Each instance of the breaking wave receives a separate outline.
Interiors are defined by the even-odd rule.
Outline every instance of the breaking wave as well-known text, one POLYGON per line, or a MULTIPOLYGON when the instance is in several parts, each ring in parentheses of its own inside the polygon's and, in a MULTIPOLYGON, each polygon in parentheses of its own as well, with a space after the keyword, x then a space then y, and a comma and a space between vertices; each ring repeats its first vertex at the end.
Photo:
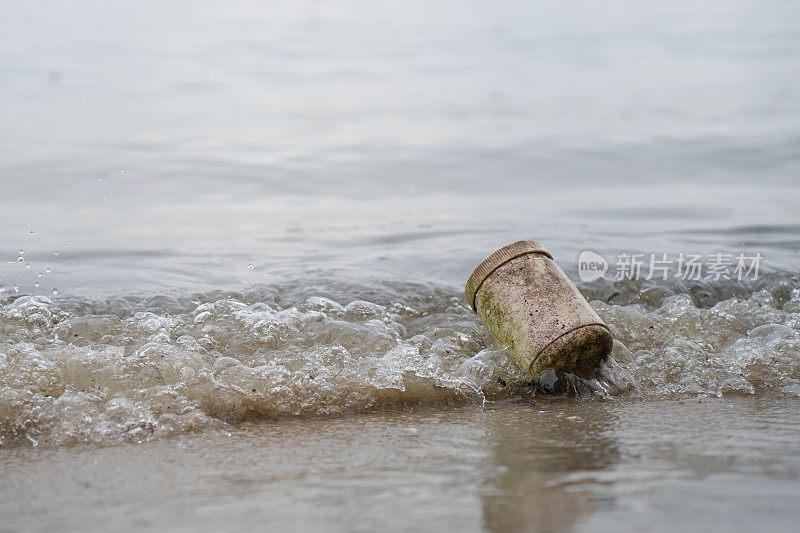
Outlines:
POLYGON ((403 283, 287 282, 280 286, 259 286, 240 292, 218 292, 180 296, 124 297, 95 300, 67 297, 21 296, 0 300, 0 444, 24 443, 58 445, 85 442, 108 444, 124 441, 138 442, 171 434, 207 428, 226 429, 247 418, 309 417, 420 405, 478 403, 506 399, 526 400, 541 391, 567 391, 589 397, 675 398, 696 395, 755 394, 800 394, 800 282, 794 276, 772 275, 748 286, 732 282, 688 286, 639 282, 601 282, 580 287, 615 335, 613 356, 595 380, 580 380, 566 376, 546 376, 533 385, 512 365, 456 291, 435 286, 403 283))

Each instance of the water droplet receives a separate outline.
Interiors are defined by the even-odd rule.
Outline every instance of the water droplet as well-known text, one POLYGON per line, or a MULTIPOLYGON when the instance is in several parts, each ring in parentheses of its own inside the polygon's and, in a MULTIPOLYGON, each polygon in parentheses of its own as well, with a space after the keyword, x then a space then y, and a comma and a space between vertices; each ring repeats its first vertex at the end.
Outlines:
POLYGON ((11 289, 13 289, 15 293, 19 293, 19 287, 15 285, 11 287, 13 288, 11 289))
POLYGON ((30 234, 32 235, 36 233, 35 232, 34 230, 30 230, 29 233, 30 234))
POLYGON ((249 264, 248 267, 249 270, 252 270, 256 267, 252 264, 249 264))
POLYGON ((19 249, 19 255, 22 255, 20 256, 24 255, 24 253, 23 249, 19 249))
POLYGON ((53 254, 54 256, 58 256, 58 252, 56 250, 53 254))
POLYGON ((40 285, 37 281, 36 283, 35 281, 34 286, 38 288, 40 285))
POLYGON ((58 292, 57 288, 53 288, 52 290, 52 294, 57 296, 58 292))
POLYGON ((37 272, 36 274, 38 278, 41 278, 42 277, 42 273, 41 272, 37 272))
POLYGON ((102 182, 102 177, 98 177, 97 180, 98 182, 102 182))
POLYGON ((18 260, 19 263, 23 263, 24 261, 24 257, 19 257, 18 260))
POLYGON ((49 267, 47 267, 45 271, 46 273, 50 273, 51 272, 51 268, 49 267))
POLYGON ((26 269, 30 269, 30 264, 28 263, 26 263, 25 266, 26 269))

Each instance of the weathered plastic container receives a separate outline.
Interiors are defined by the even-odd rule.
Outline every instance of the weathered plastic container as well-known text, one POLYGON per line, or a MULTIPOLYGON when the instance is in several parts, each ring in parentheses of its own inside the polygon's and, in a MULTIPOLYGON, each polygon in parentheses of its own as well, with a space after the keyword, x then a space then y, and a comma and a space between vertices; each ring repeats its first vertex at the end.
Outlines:
POLYGON ((470 276, 466 284, 465 293, 468 302, 497 341, 508 347, 510 355, 517 365, 535 379, 549 369, 590 377, 608 356, 612 349, 612 337, 608 328, 548 252, 537 241, 525 240, 502 247, 483 260, 470 276))

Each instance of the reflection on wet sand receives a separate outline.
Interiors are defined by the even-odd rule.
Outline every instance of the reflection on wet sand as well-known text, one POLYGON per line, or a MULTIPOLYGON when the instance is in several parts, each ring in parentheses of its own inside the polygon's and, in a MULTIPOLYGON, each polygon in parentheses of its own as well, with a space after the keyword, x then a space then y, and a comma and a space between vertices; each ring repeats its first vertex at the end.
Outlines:
POLYGON ((796 398, 643 402, 626 400, 598 401, 537 396, 530 402, 500 402, 443 409, 422 407, 338 417, 245 422, 231 432, 203 431, 145 443, 108 446, 13 447, 1 450, 0 531, 140 531, 145 528, 169 531, 565 531, 751 531, 769 522, 771 531, 794 531, 797 520, 797 496, 800 485, 800 422, 796 398))
POLYGON ((567 476, 576 473, 606 469, 619 460, 619 449, 613 435, 614 414, 609 406, 603 403, 572 402, 565 400, 537 401, 536 405, 515 406, 516 413, 509 412, 500 417, 491 417, 488 429, 493 466, 482 490, 483 527, 491 531, 561 531, 571 529, 581 517, 590 513, 603 503, 596 495, 584 489, 576 489, 570 486, 567 476))

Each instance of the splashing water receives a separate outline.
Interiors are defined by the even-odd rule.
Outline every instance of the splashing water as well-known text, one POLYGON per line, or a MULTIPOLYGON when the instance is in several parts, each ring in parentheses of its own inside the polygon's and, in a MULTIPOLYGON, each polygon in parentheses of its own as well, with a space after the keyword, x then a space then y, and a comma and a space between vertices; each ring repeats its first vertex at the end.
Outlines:
MULTIPOLYGON (((335 282, 312 284, 302 282, 257 287, 241 292, 194 294, 183 296, 123 297, 94 301, 66 297, 55 301, 43 296, 9 296, 0 306, 0 442, 55 443, 141 441, 200 428, 221 428, 252 417, 272 418, 322 416, 425 404, 440 405, 508 399, 524 400, 539 391, 566 392, 609 398, 632 396, 645 399, 733 393, 800 395, 800 285, 795 278, 775 278, 743 296, 697 304, 697 295, 665 293, 647 303, 608 304, 595 299, 591 304, 609 325, 615 338, 613 356, 594 381, 546 374, 535 387, 513 366, 456 292, 432 286, 397 283, 365 286, 335 282)), ((627 301, 642 293, 638 285, 618 285, 616 300, 627 301)), ((591 298, 604 288, 588 287, 583 290, 591 298)))

